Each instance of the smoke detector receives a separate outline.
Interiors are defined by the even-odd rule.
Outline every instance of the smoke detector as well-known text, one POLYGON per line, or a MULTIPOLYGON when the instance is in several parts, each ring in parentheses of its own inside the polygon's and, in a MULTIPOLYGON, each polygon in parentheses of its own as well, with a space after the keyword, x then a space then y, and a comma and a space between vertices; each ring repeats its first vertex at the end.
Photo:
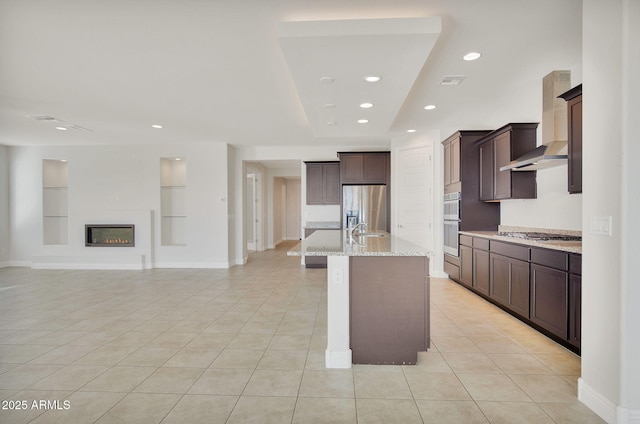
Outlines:
POLYGON ((440 82, 440 85, 450 85, 448 86, 459 85, 466 77, 466 75, 450 75, 448 76, 444 76, 440 82))

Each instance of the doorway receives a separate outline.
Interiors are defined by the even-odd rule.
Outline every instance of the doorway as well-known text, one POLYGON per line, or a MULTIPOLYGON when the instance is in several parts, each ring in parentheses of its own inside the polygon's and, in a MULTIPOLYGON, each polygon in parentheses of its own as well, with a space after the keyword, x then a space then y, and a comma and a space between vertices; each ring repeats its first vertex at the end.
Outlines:
POLYGON ((431 175, 433 166, 432 161, 431 146, 425 146, 406 147, 398 150, 397 155, 396 169, 398 170, 397 177, 397 209, 398 213, 397 222, 397 235, 402 238, 427 249, 432 249, 433 229, 433 185, 431 175))
POLYGON ((247 186, 246 195, 246 243, 248 252, 257 250, 258 218, 257 203, 258 205, 257 186, 257 177, 255 172, 249 172, 246 177, 246 188, 247 186))

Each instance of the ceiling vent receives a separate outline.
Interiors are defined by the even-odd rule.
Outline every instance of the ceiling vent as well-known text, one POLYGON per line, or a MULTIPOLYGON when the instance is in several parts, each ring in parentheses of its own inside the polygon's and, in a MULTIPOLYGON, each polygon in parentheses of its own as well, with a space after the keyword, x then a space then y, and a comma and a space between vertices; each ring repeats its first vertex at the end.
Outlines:
POLYGON ((37 121, 56 122, 63 122, 59 120, 58 119, 48 115, 29 115, 28 117, 33 119, 37 121))
POLYGON ((450 75, 448 76, 444 76, 440 82, 440 85, 445 85, 450 86, 459 85, 466 77, 466 75, 450 75))

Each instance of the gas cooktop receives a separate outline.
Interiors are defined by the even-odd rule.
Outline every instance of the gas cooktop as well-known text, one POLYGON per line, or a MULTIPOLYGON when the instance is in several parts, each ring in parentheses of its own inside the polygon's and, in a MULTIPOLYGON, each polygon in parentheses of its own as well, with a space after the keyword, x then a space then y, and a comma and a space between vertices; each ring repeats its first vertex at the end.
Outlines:
POLYGON ((499 236, 516 238, 521 239, 543 241, 551 240, 574 241, 581 241, 581 237, 561 234, 557 234, 536 232, 499 232, 498 234, 499 236))

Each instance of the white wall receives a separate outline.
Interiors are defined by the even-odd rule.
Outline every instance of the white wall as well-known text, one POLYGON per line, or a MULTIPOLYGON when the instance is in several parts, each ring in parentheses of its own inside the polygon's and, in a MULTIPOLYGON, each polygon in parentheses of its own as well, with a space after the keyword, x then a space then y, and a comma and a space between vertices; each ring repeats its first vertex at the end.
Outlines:
POLYGON ((640 292, 637 270, 640 208, 637 183, 640 179, 640 174, 636 162, 639 154, 637 133, 633 124, 640 114, 637 102, 640 91, 637 77, 640 73, 638 54, 640 35, 640 6, 636 0, 584 0, 583 5, 583 52, 584 74, 583 139, 583 222, 582 329, 582 376, 579 382, 579 399, 610 423, 640 423, 640 339, 638 332, 640 292), (592 234, 590 223, 593 217, 612 217, 611 235, 592 234))
POLYGON ((5 146, 0 146, 0 268, 8 265, 8 262, 10 258, 10 252, 9 248, 10 244, 9 236, 10 228, 9 203, 10 199, 9 194, 9 149, 5 146))
POLYGON ((301 184, 300 179, 287 179, 285 182, 285 216, 285 240, 299 240, 302 238, 301 211, 301 184))
POLYGON ((505 200, 500 203, 502 225, 555 229, 576 230, 582 230, 582 194, 569 194, 567 190, 567 164, 556 167, 537 171, 537 199, 529 199, 505 200))
POLYGON ((145 267, 227 267, 228 234, 227 229, 227 145, 222 143, 205 144, 180 144, 165 146, 16 147, 11 149, 11 216, 15 217, 11 226, 11 263, 19 265, 30 265, 34 255, 66 257, 71 264, 75 258, 87 255, 103 256, 136 252, 145 254, 145 267), (187 246, 160 246, 160 157, 185 157, 187 165, 187 246), (45 246, 42 242, 42 159, 67 159, 69 168, 69 244, 62 246, 45 246), (100 248, 100 254, 96 255, 97 249, 84 247, 84 224, 104 219, 130 220, 140 222, 149 228, 136 228, 136 248, 100 248))

